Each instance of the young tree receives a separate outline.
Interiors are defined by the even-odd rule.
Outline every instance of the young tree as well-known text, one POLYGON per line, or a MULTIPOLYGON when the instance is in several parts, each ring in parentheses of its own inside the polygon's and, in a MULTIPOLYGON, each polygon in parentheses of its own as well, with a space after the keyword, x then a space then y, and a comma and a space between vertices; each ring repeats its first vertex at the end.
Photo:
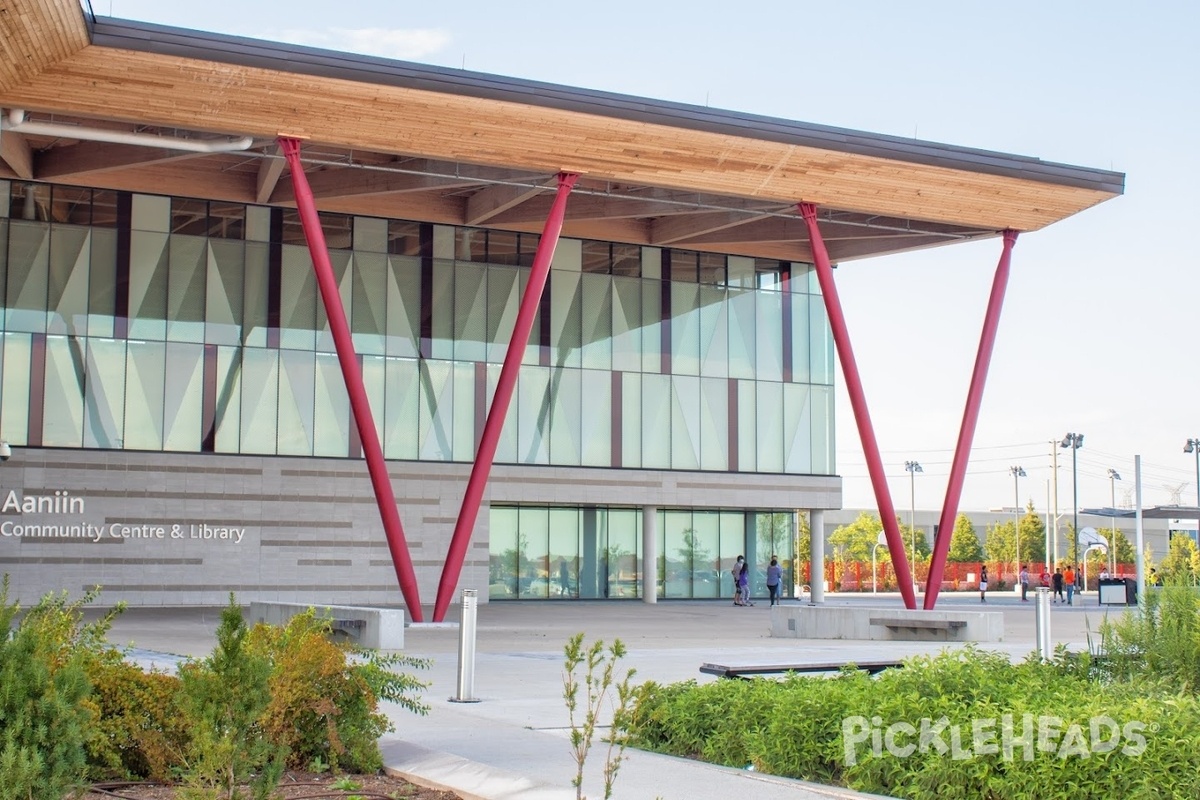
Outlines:
POLYGON ((878 515, 863 511, 852 523, 836 528, 828 539, 834 552, 840 554, 842 559, 870 563, 873 549, 883 528, 878 515))
POLYGON ((965 514, 960 513, 956 518, 947 558, 948 562, 967 563, 982 561, 983 556, 983 550, 973 524, 965 514))
POLYGON ((1193 561, 1197 559, 1198 549, 1194 540, 1186 534, 1177 534, 1171 538, 1167 555, 1162 561, 1158 570, 1164 582, 1172 584, 1184 584, 1189 585, 1194 582, 1196 575, 1193 569, 1193 561))

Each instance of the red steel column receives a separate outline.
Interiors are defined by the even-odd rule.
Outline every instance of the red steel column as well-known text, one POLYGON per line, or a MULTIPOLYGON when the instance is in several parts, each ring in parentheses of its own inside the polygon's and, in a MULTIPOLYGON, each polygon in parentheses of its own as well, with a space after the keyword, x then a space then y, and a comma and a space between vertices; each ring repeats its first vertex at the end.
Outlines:
POLYGON ((851 345, 847 327, 837 291, 828 254, 817 223, 815 203, 799 203, 799 209, 808 228, 815 266, 837 351, 842 368, 888 545, 889 552, 905 607, 909 609, 916 609, 913 582, 895 510, 887 483, 877 441, 870 418, 861 379, 851 345))
POLYGON ((1003 233, 1003 249, 996 269, 965 408, 935 542, 925 593, 924 609, 934 609, 938 595, 950 544, 973 439, 994 344, 1010 270, 1011 251, 1019 234, 1011 228, 1003 233))
POLYGON ((373 419, 337 284, 332 269, 325 240, 312 193, 300 162, 300 140, 279 136, 279 142, 289 166, 297 204, 339 361, 381 516, 389 549, 400 587, 412 621, 423 622, 423 616, 415 574, 397 508, 383 453, 373 419))
POLYGON ((492 403, 490 407, 449 548, 438 589, 433 618, 435 622, 443 621, 459 579, 486 485, 530 334, 563 224, 567 199, 579 176, 572 173, 559 173, 556 198, 545 223, 508 347, 492 403))

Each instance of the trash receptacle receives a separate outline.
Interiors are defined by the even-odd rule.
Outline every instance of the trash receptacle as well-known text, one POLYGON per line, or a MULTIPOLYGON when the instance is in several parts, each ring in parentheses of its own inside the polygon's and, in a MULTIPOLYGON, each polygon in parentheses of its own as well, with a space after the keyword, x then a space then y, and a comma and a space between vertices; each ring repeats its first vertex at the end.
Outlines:
POLYGON ((1137 605, 1138 601, 1137 596, 1137 583, 1135 579, 1131 578, 1125 579, 1126 591, 1126 605, 1137 605))
MULTIPOLYGON (((1098 581, 1098 602, 1102 605, 1126 605, 1131 604, 1129 584, 1133 582, 1126 579, 1105 578, 1098 581)), ((1136 604, 1136 599, 1131 602, 1136 604)))

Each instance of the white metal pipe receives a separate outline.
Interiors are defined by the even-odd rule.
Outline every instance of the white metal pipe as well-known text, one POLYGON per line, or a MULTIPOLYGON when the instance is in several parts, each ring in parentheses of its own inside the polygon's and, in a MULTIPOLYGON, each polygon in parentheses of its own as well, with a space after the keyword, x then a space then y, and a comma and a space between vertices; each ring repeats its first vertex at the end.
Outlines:
POLYGON ((448 699, 452 702, 465 703, 479 702, 474 693, 477 616, 477 589, 463 589, 462 594, 457 695, 448 699))
POLYGON ((27 134, 154 147, 200 153, 215 153, 245 151, 253 145, 254 139, 250 136, 210 140, 188 139, 150 134, 120 131, 57 123, 26 121, 24 109, 9 109, 6 129, 27 134))

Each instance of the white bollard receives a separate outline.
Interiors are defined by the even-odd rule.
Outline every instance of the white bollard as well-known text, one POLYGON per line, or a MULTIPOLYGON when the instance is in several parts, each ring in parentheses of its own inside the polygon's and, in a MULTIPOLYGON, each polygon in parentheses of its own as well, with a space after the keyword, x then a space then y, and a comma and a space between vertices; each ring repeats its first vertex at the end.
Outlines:
POLYGON ((1035 607, 1036 617, 1036 635, 1038 654, 1043 661, 1050 661, 1053 657, 1053 646, 1051 636, 1051 590, 1047 587, 1038 587, 1035 607))
POLYGON ((451 702, 471 703, 480 701, 474 696, 474 683, 477 610, 477 589, 463 589, 462 596, 457 696, 450 698, 451 702))

